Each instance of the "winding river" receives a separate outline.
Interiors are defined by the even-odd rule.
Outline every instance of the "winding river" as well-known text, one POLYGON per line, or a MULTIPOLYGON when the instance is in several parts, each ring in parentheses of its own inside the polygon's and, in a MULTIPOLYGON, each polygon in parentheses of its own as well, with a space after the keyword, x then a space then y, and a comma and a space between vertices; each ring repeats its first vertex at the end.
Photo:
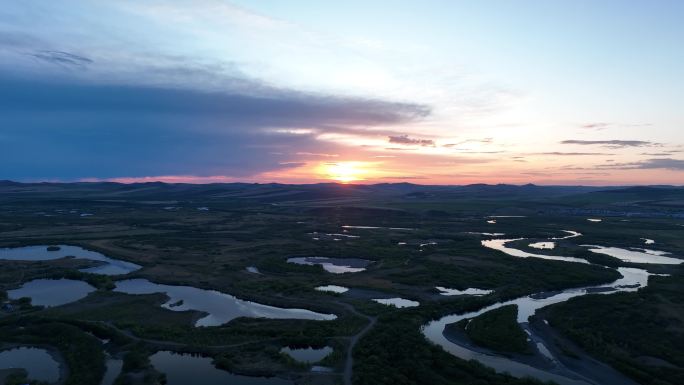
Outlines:
MULTIPOLYGON (((562 366, 542 342, 536 342, 540 353, 547 357, 553 364, 552 368, 545 370, 502 356, 474 350, 469 347, 447 339, 444 332, 447 325, 466 319, 471 319, 489 311, 508 305, 514 304, 518 306, 518 321, 528 333, 532 341, 544 341, 541 337, 535 334, 533 329, 528 327, 529 319, 537 310, 550 305, 563 302, 575 297, 591 294, 609 294, 619 292, 633 292, 647 286, 650 273, 643 269, 621 267, 616 270, 623 276, 619 279, 607 284, 568 289, 559 292, 534 294, 494 304, 472 312, 448 315, 428 323, 421 328, 422 333, 431 342, 441 347, 450 354, 465 360, 475 360, 502 373, 507 373, 515 377, 531 377, 544 381, 553 381, 562 385, 580 385, 595 384, 597 383, 562 366)), ((520 250, 507 247, 506 243, 515 241, 511 239, 496 239, 482 242, 483 246, 499 250, 513 256, 525 258, 531 257, 587 263, 584 259, 566 257, 531 254, 520 250)), ((660 262, 656 259, 650 263, 660 262)))

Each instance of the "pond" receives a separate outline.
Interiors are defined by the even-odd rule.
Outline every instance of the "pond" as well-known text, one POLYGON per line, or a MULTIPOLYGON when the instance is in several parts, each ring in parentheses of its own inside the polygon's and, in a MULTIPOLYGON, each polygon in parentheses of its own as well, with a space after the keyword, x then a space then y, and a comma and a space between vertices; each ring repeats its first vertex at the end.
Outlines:
POLYGON ((324 286, 320 286, 315 288, 315 290, 325 292, 329 292, 341 294, 346 292, 349 291, 349 288, 341 286, 333 285, 328 285, 324 286))
POLYGON ((43 245, 39 246, 29 246, 14 248, 0 248, 0 259, 5 260, 40 261, 53 260, 72 256, 76 258, 104 262, 101 266, 83 269, 79 271, 105 275, 113 275, 126 274, 140 269, 142 266, 129 262, 110 258, 100 253, 82 248, 78 246, 62 245, 52 246, 43 245))
POLYGON ((334 274, 353 273, 364 271, 371 262, 370 260, 355 258, 339 258, 317 257, 293 257, 287 259, 287 262, 302 265, 320 265, 324 270, 334 274))
POLYGON ((231 295, 213 290, 208 290, 187 286, 178 286, 153 283, 145 279, 132 279, 117 282, 114 291, 130 294, 141 294, 164 293, 170 298, 162 307, 174 311, 182 311, 193 310, 209 314, 195 322, 195 326, 216 326, 224 324, 235 318, 242 317, 280 319, 333 320, 337 318, 334 314, 323 314, 304 309, 290 308, 279 308, 239 299, 231 295))
POLYGON ((47 350, 41 348, 27 347, 19 347, 0 352, 0 369, 17 368, 22 368, 27 371, 29 379, 53 383, 58 381, 60 377, 60 367, 58 363, 47 350))
POLYGON ((36 279, 23 284, 20 288, 6 291, 10 299, 18 299, 24 297, 30 297, 32 305, 37 306, 44 306, 48 307, 57 306, 73 302, 85 297, 96 289, 87 283, 82 281, 63 279, 53 280, 55 279, 36 279))
POLYGON ((555 247, 555 242, 550 242, 546 241, 548 242, 538 242, 529 244, 528 246, 532 248, 541 249, 554 249, 555 247))
POLYGON ((166 375, 167 385, 215 385, 220 384, 243 385, 293 385, 293 382, 273 377, 254 377, 238 375, 219 369, 214 366, 210 357, 203 357, 195 355, 182 354, 166 351, 160 351, 150 356, 151 364, 159 371, 166 375))
POLYGON ((297 348, 287 346, 289 347, 284 347, 279 351, 289 356, 299 362, 309 364, 318 362, 322 360, 333 352, 333 348, 328 346, 320 348, 309 347, 303 348, 297 348))
POLYGON ((371 299, 374 301, 381 304, 389 306, 393 306, 397 308, 402 308, 415 307, 419 306, 419 302, 401 298, 385 298, 371 299))
POLYGON ((110 357, 107 357, 106 362, 106 371, 104 376, 100 384, 103 385, 113 385, 116 379, 121 372, 123 365, 123 360, 110 357))
POLYGON ((480 289, 474 288, 468 288, 464 290, 452 289, 440 286, 434 287, 439 291, 440 291, 439 295, 450 296, 463 295, 480 296, 487 295, 493 292, 493 290, 480 289))
POLYGON ((415 230, 414 228, 398 227, 387 227, 373 226, 351 225, 342 225, 344 226, 340 226, 344 229, 366 229, 364 230, 373 229, 383 229, 401 231, 411 231, 415 230))

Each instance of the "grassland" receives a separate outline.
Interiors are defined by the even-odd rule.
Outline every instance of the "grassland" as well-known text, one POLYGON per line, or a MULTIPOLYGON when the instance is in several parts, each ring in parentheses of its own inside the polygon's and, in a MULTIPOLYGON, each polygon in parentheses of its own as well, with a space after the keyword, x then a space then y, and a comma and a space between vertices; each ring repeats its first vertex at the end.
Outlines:
MULTIPOLYGON (((498 374, 478 364, 459 360, 427 342, 418 329, 426 322, 449 313, 468 311, 521 295, 615 281, 616 271, 601 266, 513 257, 481 247, 482 232, 501 232, 512 238, 545 239, 562 235, 565 229, 584 233, 581 243, 643 248, 643 238, 657 239, 658 249, 684 256, 684 242, 679 191, 658 194, 651 192, 607 193, 590 190, 506 189, 494 186, 472 190, 429 188, 413 190, 411 186, 362 187, 350 186, 213 185, 201 186, 149 184, 123 186, 114 184, 34 185, 0 183, 0 247, 65 244, 77 245, 144 266, 125 278, 145 278, 155 282, 218 290, 240 298, 274 306, 303 308, 338 315, 338 320, 327 322, 239 318, 219 327, 195 328, 198 312, 175 312, 158 306, 167 300, 163 294, 133 296, 110 291, 116 280, 124 277, 102 277, 76 271, 93 263, 77 259, 36 262, 0 261, 0 291, 10 290, 32 279, 65 277, 87 281, 99 289, 80 301, 50 309, 30 308, 0 315, 1 341, 51 344, 61 351, 69 367, 68 384, 93 384, 102 375, 101 354, 127 358, 119 383, 156 383, 162 377, 147 361, 147 356, 160 348, 212 355, 217 365, 236 373, 276 375, 303 383, 343 383, 344 361, 352 340, 373 318, 378 321, 354 348, 353 383, 358 384, 518 384, 535 383, 498 374), (334 368, 331 374, 311 375, 308 368, 277 353, 280 347, 291 344, 335 347, 335 353, 324 364, 334 368), (338 275, 327 273, 319 266, 304 266, 285 263, 288 256, 360 257, 374 261, 365 272, 338 275), (400 310, 355 297, 318 292, 315 286, 333 284, 420 301, 418 308, 400 310), (18 334, 11 333, 19 325, 46 325, 73 333, 79 352, 93 358, 80 363, 73 359, 74 353, 33 326, 18 334), (495 294, 477 298, 439 296, 434 287, 493 289, 495 294), (93 330, 114 340, 108 346, 91 346, 85 342, 93 330), (488 215, 522 215, 526 218, 497 218, 497 224, 487 224, 488 215), (587 215, 604 217, 600 224, 586 222, 587 215), (346 225, 374 226, 378 229, 342 228, 346 225), (261 275, 245 271, 248 266, 258 267, 261 275)), ((617 295, 589 300, 582 308, 591 323, 558 324, 558 329, 580 341, 581 335, 612 327, 614 335, 603 334, 594 347, 583 344, 587 350, 621 366, 606 351, 634 330, 615 326, 616 320, 599 316, 617 295)), ((645 302, 660 303, 661 312, 646 311, 653 323, 641 322, 641 330, 648 331, 682 315, 680 307, 672 307, 675 316, 664 311, 683 288, 655 285, 645 302)), ((622 266, 623 262, 590 254, 574 240, 561 240, 555 253, 593 258, 602 266, 622 266)), ((674 267, 643 266, 656 273, 677 273, 674 267)), ((678 341, 682 330, 672 326, 666 340, 678 341)), ((627 315, 632 301, 616 309, 627 315)), ((647 350, 641 356, 661 357, 647 350)))

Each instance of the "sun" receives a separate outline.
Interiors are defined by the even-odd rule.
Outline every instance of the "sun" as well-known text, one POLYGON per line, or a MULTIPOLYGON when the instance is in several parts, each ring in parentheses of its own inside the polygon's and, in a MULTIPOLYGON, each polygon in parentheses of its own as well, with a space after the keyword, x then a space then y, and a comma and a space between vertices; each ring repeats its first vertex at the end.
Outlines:
POLYGON ((365 179, 365 178, 371 171, 367 169, 368 165, 365 162, 348 161, 344 162, 325 163, 319 168, 319 173, 326 178, 343 183, 348 183, 365 179))

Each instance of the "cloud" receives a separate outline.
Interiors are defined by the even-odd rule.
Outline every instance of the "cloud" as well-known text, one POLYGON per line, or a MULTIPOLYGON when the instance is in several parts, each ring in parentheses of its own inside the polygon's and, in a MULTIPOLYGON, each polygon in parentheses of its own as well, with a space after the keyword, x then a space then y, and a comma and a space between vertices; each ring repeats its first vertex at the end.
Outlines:
POLYGON ((580 125, 581 128, 595 130, 602 130, 607 128, 612 125, 610 124, 612 123, 598 122, 594 122, 592 123, 588 123, 580 125))
POLYGON ((617 163, 598 165, 597 168, 610 169, 630 170, 637 169, 667 169, 671 170, 684 171, 684 160, 669 158, 653 158, 641 161, 625 163, 617 163))
POLYGON ((93 63, 93 60, 85 57, 62 51, 54 51, 42 50, 29 55, 36 58, 47 62, 59 65, 71 67, 77 67, 82 68, 87 65, 93 63))
POLYGON ((617 149, 631 147, 655 147, 663 145, 661 144, 648 141, 632 140, 565 140, 560 142, 562 144, 589 145, 596 145, 601 146, 606 148, 617 149))
POLYGON ((543 155, 564 156, 609 156, 616 155, 611 153, 591 152, 540 152, 538 153, 532 153, 528 155, 543 155))
POLYGON ((639 155, 652 156, 670 156, 675 154, 676 153, 681 153, 682 151, 673 150, 670 150, 666 151, 651 153, 642 153, 639 155))
POLYGON ((306 165, 306 162, 280 162, 279 165, 284 167, 287 168, 296 168, 301 167, 306 165))
POLYGON ((493 143, 494 139, 490 137, 486 138, 480 139, 468 139, 460 142, 444 144, 443 147, 449 148, 458 146, 463 144, 474 143, 485 144, 489 144, 493 143))
POLYGON ((436 146, 434 140, 428 139, 422 139, 412 138, 407 135, 400 135, 396 136, 388 136, 389 143, 407 145, 416 145, 430 147, 436 146))
POLYGON ((0 73, 0 125, 3 129, 0 139, 0 178, 17 179, 64 179, 132 177, 143 177, 149 175, 180 175, 246 177, 293 167, 285 155, 298 152, 314 154, 337 154, 341 145, 316 139, 320 132, 334 132, 338 130, 368 134, 373 128, 407 124, 421 119, 429 114, 429 108, 418 104, 310 93, 274 87, 256 81, 251 93, 243 93, 244 85, 252 80, 246 77, 234 90, 228 84, 220 91, 206 91, 161 85, 131 84, 103 84, 67 75, 43 79, 38 76, 7 75, 0 73))
POLYGON ((339 154, 316 153, 306 152, 298 152, 295 154, 300 156, 319 157, 328 158, 333 157, 339 157, 339 154))

